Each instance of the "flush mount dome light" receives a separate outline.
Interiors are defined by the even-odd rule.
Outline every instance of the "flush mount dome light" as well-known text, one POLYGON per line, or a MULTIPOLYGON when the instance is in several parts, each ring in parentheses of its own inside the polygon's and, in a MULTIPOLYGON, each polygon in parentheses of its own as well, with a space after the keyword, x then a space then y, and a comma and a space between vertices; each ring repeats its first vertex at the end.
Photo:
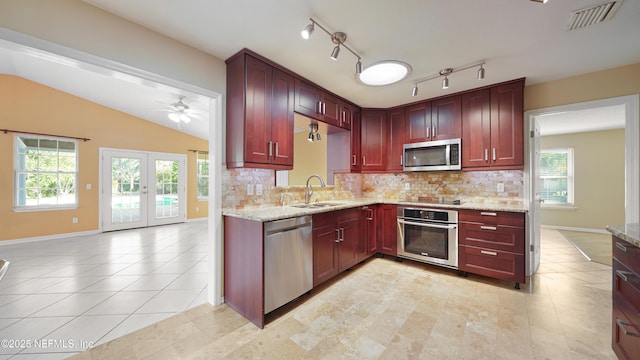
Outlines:
POLYGON ((359 76, 360 81, 366 85, 375 86, 380 86, 389 85, 401 81, 409 75, 411 71, 411 67, 406 63, 400 61, 388 60, 384 60, 373 64, 362 71, 359 76))

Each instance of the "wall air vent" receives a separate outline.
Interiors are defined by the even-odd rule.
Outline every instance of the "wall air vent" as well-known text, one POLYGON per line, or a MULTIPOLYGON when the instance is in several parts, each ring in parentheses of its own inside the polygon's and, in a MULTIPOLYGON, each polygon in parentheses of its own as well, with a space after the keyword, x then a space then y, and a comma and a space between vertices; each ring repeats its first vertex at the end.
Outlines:
POLYGON ((570 14, 570 18, 566 30, 569 31, 580 29, 592 25, 611 19, 623 1, 621 0, 614 0, 574 11, 570 14))

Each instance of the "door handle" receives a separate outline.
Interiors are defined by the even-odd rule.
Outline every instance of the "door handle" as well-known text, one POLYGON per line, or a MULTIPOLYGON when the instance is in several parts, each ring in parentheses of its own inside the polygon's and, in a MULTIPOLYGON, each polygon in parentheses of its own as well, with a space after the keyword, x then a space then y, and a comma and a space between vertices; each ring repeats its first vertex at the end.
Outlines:
POLYGON ((493 230, 493 231, 497 230, 497 227, 491 226, 481 226, 480 228, 484 230, 493 230))
POLYGON ((356 155, 352 155, 353 158, 352 163, 353 166, 357 165, 357 159, 356 155))
POLYGON ((343 242, 344 240, 344 228, 340 228, 341 232, 341 236, 340 241, 343 242))
POLYGON ((362 159, 363 159, 362 162, 363 166, 366 166, 366 156, 363 156, 362 159))
POLYGON ((272 145, 272 141, 269 141, 268 144, 268 157, 272 157, 273 155, 272 145))
POLYGON ((627 250, 627 248, 624 244, 617 242, 615 243, 617 244, 615 244, 617 248, 624 252, 628 251, 627 250))
POLYGON ((435 138, 436 138, 436 127, 434 127, 436 126, 432 127, 432 137, 435 138))
POLYGON ((496 252, 481 250, 481 254, 489 255, 493 256, 497 256, 497 252, 496 252))
POLYGON ((486 147, 484 150, 484 157, 485 159, 483 160, 488 161, 488 150, 486 147))
POLYGON ((338 228, 335 229, 336 234, 336 238, 334 242, 337 243, 341 242, 340 241, 340 229, 338 228))
POLYGON ((430 138, 430 127, 427 127, 427 129, 426 138, 430 138))
POLYGON ((625 335, 638 337, 640 335, 639 334, 629 331, 626 328, 626 326, 631 326, 635 327, 632 323, 626 322, 621 319, 616 319, 616 323, 617 325, 625 335))
POLYGON ((493 147, 492 152, 493 161, 496 161, 497 156, 496 155, 496 148, 494 148, 493 147))
POLYGON ((278 157, 279 155, 279 142, 276 141, 275 144, 275 157, 278 157))

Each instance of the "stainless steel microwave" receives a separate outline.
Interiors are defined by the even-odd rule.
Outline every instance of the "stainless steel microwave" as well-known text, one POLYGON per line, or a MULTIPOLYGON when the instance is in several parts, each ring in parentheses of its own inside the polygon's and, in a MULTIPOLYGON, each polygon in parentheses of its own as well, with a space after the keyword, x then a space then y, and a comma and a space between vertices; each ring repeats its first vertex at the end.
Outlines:
POLYGON ((455 170, 461 170, 461 138, 456 139, 452 139, 415 143, 403 144, 403 171, 432 171, 455 170))

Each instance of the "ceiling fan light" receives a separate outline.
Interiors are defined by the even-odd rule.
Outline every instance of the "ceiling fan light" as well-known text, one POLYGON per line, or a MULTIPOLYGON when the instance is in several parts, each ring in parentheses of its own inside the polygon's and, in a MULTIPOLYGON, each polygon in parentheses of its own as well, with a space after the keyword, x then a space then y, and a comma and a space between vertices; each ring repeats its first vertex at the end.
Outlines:
POLYGON ((191 118, 185 114, 183 113, 181 113, 180 116, 180 120, 185 123, 189 123, 191 120, 191 118))
POLYGON ((179 123, 181 118, 180 113, 174 112, 172 112, 168 114, 168 117, 173 121, 177 123, 179 123))

